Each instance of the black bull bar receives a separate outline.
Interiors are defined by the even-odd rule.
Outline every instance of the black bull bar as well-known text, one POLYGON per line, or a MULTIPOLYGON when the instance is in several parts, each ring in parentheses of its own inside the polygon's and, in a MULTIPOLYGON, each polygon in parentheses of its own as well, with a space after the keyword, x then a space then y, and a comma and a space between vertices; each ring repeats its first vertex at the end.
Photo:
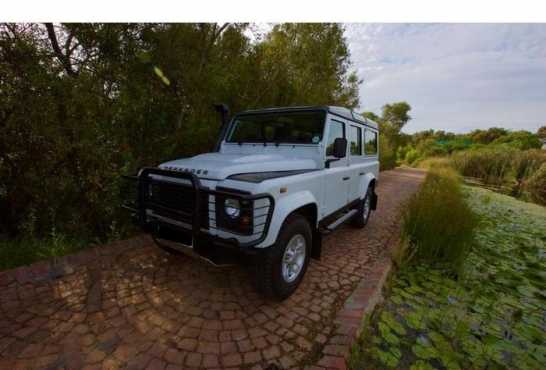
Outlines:
MULTIPOLYGON (((157 168, 144 168, 135 176, 123 176, 125 179, 136 182, 136 197, 133 201, 125 203, 121 206, 134 214, 137 224, 145 230, 149 232, 147 210, 156 210, 168 213, 170 219, 181 222, 190 223, 192 236, 195 241, 205 238, 215 243, 223 244, 241 249, 247 249, 262 242, 266 237, 270 225, 274 207, 274 198, 269 194, 248 194, 229 188, 211 189, 202 185, 198 177, 193 173, 168 170, 157 168), (202 232, 202 229, 215 229, 241 236, 249 236, 221 226, 215 222, 215 226, 204 225, 203 220, 204 212, 209 213, 210 219, 209 207, 210 203, 208 195, 213 195, 215 200, 218 196, 223 198, 228 197, 243 201, 249 201, 252 206, 256 200, 267 199, 269 203, 263 230, 259 232, 260 236, 256 239, 246 242, 241 242, 235 237, 222 237, 202 232), (181 191, 188 189, 188 185, 169 181, 167 179, 175 179, 184 180, 189 183, 193 196, 193 208, 191 212, 179 209, 152 201, 148 195, 149 187, 155 183, 167 183, 171 186, 179 186, 181 191), (153 175, 166 177, 166 179, 153 179, 153 175), (209 203, 204 204, 204 198, 209 203)), ((221 205, 215 203, 216 215, 221 205)), ((258 235, 255 233, 250 236, 258 235)))

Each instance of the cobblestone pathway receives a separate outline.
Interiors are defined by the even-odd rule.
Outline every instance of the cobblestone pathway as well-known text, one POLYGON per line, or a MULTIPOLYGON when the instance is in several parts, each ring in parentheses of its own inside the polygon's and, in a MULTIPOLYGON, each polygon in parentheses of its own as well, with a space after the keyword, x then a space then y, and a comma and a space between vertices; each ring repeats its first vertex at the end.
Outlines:
MULTIPOLYGON (((339 313, 347 299, 361 281, 374 278, 388 259, 390 247, 395 244, 398 227, 398 206, 416 190, 422 175, 411 171, 396 170, 381 173, 378 189, 379 206, 365 230, 357 230, 346 225, 324 239, 323 259, 312 261, 303 282, 293 296, 281 303, 266 301, 254 291, 251 272, 243 267, 214 269, 183 256, 170 256, 156 247, 146 236, 95 248, 59 260, 56 264, 45 262, 0 273, 0 369, 196 369, 207 368, 260 369, 274 363, 282 369, 299 368, 343 367, 342 355, 347 351, 348 338, 339 313)), ((347 320, 355 320, 348 311, 347 320)))

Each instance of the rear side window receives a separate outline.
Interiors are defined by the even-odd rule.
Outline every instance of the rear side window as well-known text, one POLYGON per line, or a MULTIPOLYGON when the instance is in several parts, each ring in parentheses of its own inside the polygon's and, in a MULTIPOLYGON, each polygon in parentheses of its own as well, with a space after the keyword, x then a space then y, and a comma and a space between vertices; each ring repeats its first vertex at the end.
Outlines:
POLYGON ((373 155, 377 154, 377 133, 373 131, 365 129, 365 153, 367 155, 373 155))
POLYGON ((350 154, 354 156, 357 156, 362 155, 362 131, 360 127, 353 126, 351 125, 349 130, 349 136, 350 154))
POLYGON ((334 120, 330 122, 329 127, 329 131, 326 150, 326 156, 330 156, 333 155, 334 149, 334 142, 336 138, 344 138, 345 136, 344 124, 341 122, 334 120))

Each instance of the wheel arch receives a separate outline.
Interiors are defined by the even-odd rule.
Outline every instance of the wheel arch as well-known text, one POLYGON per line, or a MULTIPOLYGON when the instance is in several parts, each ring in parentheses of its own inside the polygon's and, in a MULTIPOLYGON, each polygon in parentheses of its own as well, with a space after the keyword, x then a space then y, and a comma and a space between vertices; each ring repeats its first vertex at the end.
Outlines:
POLYGON ((289 214, 286 216, 285 220, 289 217, 295 214, 299 214, 303 216, 308 220, 310 225, 312 229, 315 229, 317 224, 318 212, 318 207, 316 203, 309 203, 307 204, 302 206, 294 210, 289 214))
POLYGON ((303 191, 288 195, 277 200, 273 214, 272 221, 265 239, 257 248, 269 247, 276 242, 278 236, 282 226, 288 217, 296 213, 302 214, 309 222, 310 226, 313 231, 313 237, 318 224, 318 202, 314 196, 310 191, 303 191))
POLYGON ((315 203, 309 203, 298 208, 291 212, 287 217, 287 218, 295 214, 299 214, 306 218, 311 226, 312 234, 311 257, 315 259, 320 259, 322 246, 322 235, 318 228, 318 205, 315 203))
POLYGON ((376 186, 377 180, 373 172, 367 172, 363 177, 360 183, 360 190, 361 198, 362 200, 367 191, 369 187, 373 187, 372 188, 374 191, 376 186))

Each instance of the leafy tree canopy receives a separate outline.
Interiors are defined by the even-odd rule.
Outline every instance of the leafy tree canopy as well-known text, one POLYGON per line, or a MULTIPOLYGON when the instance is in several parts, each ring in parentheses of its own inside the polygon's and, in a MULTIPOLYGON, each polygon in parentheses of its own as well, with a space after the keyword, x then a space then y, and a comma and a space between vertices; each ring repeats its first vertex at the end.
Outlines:
POLYGON ((208 151, 212 148, 219 129, 219 120, 212 107, 213 103, 226 102, 234 112, 246 109, 284 105, 327 104, 357 108, 359 78, 353 73, 343 27, 337 24, 279 24, 262 39, 252 40, 247 35, 248 24, 4 24, 0 25, 0 180, 0 234, 42 236, 54 230, 68 234, 104 237, 119 231, 127 216, 118 209, 122 193, 119 177, 123 173, 130 173, 143 166, 155 165, 163 161, 208 151))
POLYGON ((387 104, 383 106, 382 115, 382 121, 390 124, 394 126, 399 132, 407 123, 411 118, 408 114, 412 107, 406 102, 396 102, 398 103, 387 104))

